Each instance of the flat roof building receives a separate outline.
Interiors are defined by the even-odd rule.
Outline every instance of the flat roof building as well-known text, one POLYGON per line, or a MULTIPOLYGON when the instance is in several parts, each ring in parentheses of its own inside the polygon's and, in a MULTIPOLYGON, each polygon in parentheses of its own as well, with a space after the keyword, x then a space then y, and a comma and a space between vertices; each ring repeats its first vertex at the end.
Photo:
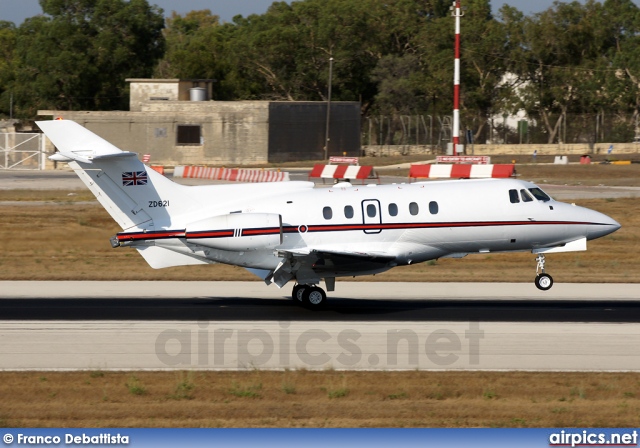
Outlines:
MULTIPOLYGON (((201 164, 206 165, 242 165, 299 160, 324 160, 327 102, 249 101, 211 101, 214 80, 202 79, 185 80, 173 79, 127 79, 130 84, 130 111, 69 111, 39 110, 38 115, 74 120, 124 150, 151 155, 151 163, 167 165, 201 164)), ((359 156, 361 148, 360 135, 360 104, 356 102, 331 102, 329 146, 328 155, 359 156)))

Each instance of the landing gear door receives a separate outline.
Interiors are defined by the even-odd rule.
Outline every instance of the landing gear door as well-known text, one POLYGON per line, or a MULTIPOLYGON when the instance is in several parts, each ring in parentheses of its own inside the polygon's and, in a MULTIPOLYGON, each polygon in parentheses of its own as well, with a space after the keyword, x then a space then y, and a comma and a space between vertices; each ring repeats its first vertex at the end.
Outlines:
POLYGON ((366 226, 363 233, 371 234, 380 233, 382 229, 378 226, 382 223, 382 218, 381 214, 380 203, 378 200, 363 200, 362 203, 362 209, 363 223, 366 226))

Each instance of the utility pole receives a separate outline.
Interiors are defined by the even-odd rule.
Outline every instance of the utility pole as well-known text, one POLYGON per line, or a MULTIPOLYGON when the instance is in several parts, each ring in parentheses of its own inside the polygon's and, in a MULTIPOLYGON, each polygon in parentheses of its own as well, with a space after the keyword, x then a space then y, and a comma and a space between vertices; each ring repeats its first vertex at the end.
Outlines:
POLYGON ((460 0, 455 0, 450 8, 452 15, 455 19, 455 50, 454 73, 454 99, 453 122, 453 131, 452 135, 453 139, 453 152, 455 156, 458 152, 460 123, 459 116, 460 86, 460 19, 464 14, 460 5, 460 0))
POLYGON ((325 160, 329 159, 328 153, 330 137, 329 138, 330 128, 330 111, 331 103, 332 81, 332 74, 333 56, 329 60, 329 75, 328 92, 327 105, 326 126, 325 139, 324 156, 325 160))

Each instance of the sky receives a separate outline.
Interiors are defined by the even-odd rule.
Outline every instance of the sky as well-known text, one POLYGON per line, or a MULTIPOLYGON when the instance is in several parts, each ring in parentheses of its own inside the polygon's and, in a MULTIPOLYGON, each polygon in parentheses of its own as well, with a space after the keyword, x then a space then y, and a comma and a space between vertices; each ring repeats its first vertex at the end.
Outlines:
MULTIPOLYGON (((152 4, 158 5, 165 11, 165 15, 170 15, 173 10, 181 14, 194 10, 210 9, 213 14, 219 15, 222 21, 230 22, 234 16, 239 14, 245 16, 264 13, 273 2, 273 0, 147 0, 152 4)), ((0 20, 5 20, 20 25, 25 18, 37 15, 42 13, 38 0, 0 0, 0 20)), ((491 3, 495 14, 503 4, 509 4, 527 14, 540 12, 552 5, 553 0, 492 0, 491 3)), ((636 4, 640 4, 640 0, 635 0, 636 4)), ((464 7, 464 0, 460 2, 464 7)), ((585 0, 580 0, 583 4, 585 0)))

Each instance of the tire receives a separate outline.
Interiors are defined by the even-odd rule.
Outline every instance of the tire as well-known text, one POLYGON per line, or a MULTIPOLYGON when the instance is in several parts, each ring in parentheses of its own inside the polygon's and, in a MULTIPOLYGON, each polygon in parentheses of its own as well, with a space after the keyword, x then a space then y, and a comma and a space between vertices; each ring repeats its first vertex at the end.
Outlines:
POLYGON ((307 285, 300 284, 296 284, 293 288, 292 293, 292 298, 293 300, 302 301, 303 299, 303 294, 307 286, 307 285))
POLYGON ((323 307, 326 303, 326 294, 322 288, 315 286, 311 286, 313 287, 305 288, 302 294, 302 300, 304 305, 309 308, 314 309, 318 309, 323 307))
POLYGON ((546 291, 550 289, 553 285, 553 281, 552 277, 548 274, 542 274, 536 275, 535 283, 536 287, 542 291, 546 291))

